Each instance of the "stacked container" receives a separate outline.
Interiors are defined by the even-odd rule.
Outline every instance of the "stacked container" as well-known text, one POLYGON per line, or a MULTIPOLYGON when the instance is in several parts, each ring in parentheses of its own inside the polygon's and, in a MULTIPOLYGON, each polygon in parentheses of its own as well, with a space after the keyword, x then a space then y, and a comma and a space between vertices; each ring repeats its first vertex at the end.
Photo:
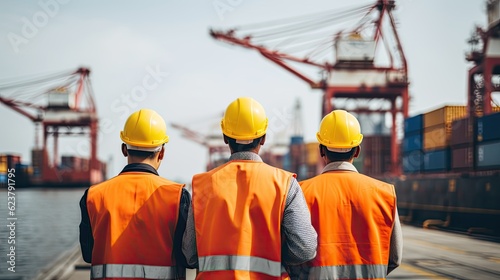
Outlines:
POLYGON ((303 138, 302 136, 292 136, 290 140, 290 151, 289 149, 290 157, 290 162, 291 166, 289 171, 296 173, 299 179, 305 179, 305 173, 304 175, 305 170, 303 166, 305 162, 305 150, 303 138))
POLYGON ((473 133, 473 123, 469 117, 464 118, 456 120, 452 122, 452 129, 450 141, 451 161, 451 169, 457 171, 472 171, 474 167, 474 156, 473 133))
POLYGON ((363 173, 369 176, 374 176, 381 175, 390 170, 391 164, 391 136, 385 135, 376 135, 372 136, 365 136, 361 144, 361 151, 360 156, 363 161, 362 167, 361 169, 363 173))
POLYGON ((307 168, 305 177, 308 178, 315 177, 318 173, 318 165, 322 160, 320 157, 319 147, 319 143, 317 142, 310 142, 305 144, 306 158, 306 168, 307 168))
POLYGON ((402 143, 403 165, 403 173, 417 173, 421 172, 423 164, 422 140, 423 134, 423 115, 420 114, 409 118, 405 119, 404 128, 405 135, 402 143))
POLYGON ((450 168, 450 155, 449 146, 451 137, 453 121, 460 119, 466 116, 467 110, 465 106, 446 106, 427 113, 423 115, 423 123, 424 127, 423 142, 424 157, 423 172, 447 172, 450 168))
POLYGON ((22 158, 18 155, 10 154, 1 154, 0 157, 0 185, 3 186, 7 185, 8 174, 9 170, 17 168, 16 167, 16 165, 20 163, 21 159, 22 158))
POLYGON ((488 170, 500 168, 500 126, 499 128, 500 120, 500 113, 497 113, 489 115, 477 119, 476 130, 476 168, 479 170, 488 170))
POLYGON ((31 162, 33 170, 33 176, 36 177, 41 177, 41 172, 43 164, 43 150, 41 149, 33 149, 31 152, 31 162))

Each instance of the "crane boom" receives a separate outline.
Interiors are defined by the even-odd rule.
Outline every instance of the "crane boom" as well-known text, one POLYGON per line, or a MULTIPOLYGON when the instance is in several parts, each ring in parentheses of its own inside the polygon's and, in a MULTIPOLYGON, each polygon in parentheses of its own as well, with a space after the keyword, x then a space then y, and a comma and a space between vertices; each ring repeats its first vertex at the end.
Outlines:
POLYGON ((402 130, 396 119, 396 114, 407 118, 409 101, 408 88, 408 72, 406 59, 401 45, 392 11, 395 7, 395 0, 376 0, 375 4, 323 12, 315 15, 304 16, 290 20, 284 20, 238 27, 223 31, 210 30, 210 35, 217 40, 255 50, 268 59, 307 83, 314 89, 321 89, 323 93, 323 104, 321 110, 322 117, 335 108, 343 109, 335 100, 340 99, 378 100, 382 100, 387 106, 377 109, 368 107, 349 109, 355 113, 384 114, 388 113, 392 115, 391 139, 391 162, 390 171, 395 175, 400 174, 398 130, 402 130), (320 77, 314 78, 300 67, 312 66, 320 70, 320 77), (380 58, 382 52, 387 57, 386 61, 380 58), (353 26, 346 29, 346 25, 353 26))

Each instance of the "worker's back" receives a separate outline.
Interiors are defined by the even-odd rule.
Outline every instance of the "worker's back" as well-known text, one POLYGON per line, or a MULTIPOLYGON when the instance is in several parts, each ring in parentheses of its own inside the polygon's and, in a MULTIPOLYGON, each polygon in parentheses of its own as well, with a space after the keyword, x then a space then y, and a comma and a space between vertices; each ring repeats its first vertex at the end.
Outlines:
POLYGON ((281 226, 287 193, 293 174, 270 166, 262 162, 246 160, 233 160, 211 171, 193 177, 193 206, 200 271, 198 279, 279 279, 285 272, 281 264, 281 226), (253 264, 252 267, 239 267, 249 263, 253 264), (221 268, 217 264, 227 264, 221 268))
POLYGON ((174 232, 179 211, 179 203, 182 190, 182 185, 167 180, 154 174, 143 172, 125 172, 113 178, 89 189, 87 199, 87 206, 94 239, 94 244, 92 256, 92 271, 94 278, 99 278, 99 271, 106 269, 105 275, 120 275, 120 277, 130 277, 134 275, 121 275, 125 272, 139 269, 144 271, 146 278, 157 277, 165 275, 175 275, 172 253, 174 232), (148 271, 148 266, 157 266, 155 271, 148 271), (116 274, 111 271, 116 269, 116 274))
POLYGON ((316 258, 308 263, 309 269, 309 279, 384 279, 387 273, 387 267, 389 256, 392 229, 396 214, 396 198, 393 186, 350 170, 337 170, 327 172, 300 183, 309 208, 311 212, 312 223, 318 234, 318 248, 316 258))

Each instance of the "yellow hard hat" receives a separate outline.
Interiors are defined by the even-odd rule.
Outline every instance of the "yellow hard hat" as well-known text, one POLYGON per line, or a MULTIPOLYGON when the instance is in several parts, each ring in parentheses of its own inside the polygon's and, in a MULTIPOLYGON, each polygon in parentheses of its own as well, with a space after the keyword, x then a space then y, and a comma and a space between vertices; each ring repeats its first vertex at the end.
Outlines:
POLYGON ((166 133, 166 124, 163 118, 156 112, 150 109, 141 109, 131 114, 125 123, 123 131, 120 132, 120 139, 126 144, 128 149, 154 152, 159 150, 161 146, 169 141, 169 137, 166 133))
POLYGON ((268 122, 264 109, 260 103, 249 97, 240 97, 228 105, 228 106, 221 121, 221 126, 223 134, 238 141, 235 142, 242 144, 250 144, 253 140, 262 136, 266 133, 268 122))
POLYGON ((321 121, 319 130, 316 135, 317 139, 320 143, 328 148, 328 150, 335 152, 349 152, 352 148, 360 145, 364 136, 361 134, 360 125, 357 119, 351 114, 343 110, 334 110, 325 116, 321 121))

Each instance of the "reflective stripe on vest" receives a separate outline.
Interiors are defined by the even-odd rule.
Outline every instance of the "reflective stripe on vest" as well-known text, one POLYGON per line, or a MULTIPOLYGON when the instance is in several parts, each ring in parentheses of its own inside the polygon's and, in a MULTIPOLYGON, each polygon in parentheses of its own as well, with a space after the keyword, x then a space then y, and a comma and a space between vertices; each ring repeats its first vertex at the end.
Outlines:
POLYGON ((221 255, 217 256, 207 256, 199 258, 199 271, 202 272, 226 270, 241 270, 253 272, 257 272, 265 274, 272 276, 277 277, 281 276, 281 274, 286 272, 284 268, 280 262, 272 261, 264 258, 248 256, 221 255))
POLYGON ((387 275, 387 265, 379 265, 371 264, 373 265, 366 264, 368 265, 349 265, 327 266, 323 266, 311 267, 309 273, 309 277, 312 279, 384 279, 387 275))
POLYGON ((91 266, 91 279, 106 278, 135 278, 158 279, 176 279, 176 271, 175 267, 165 266, 137 265, 139 264, 105 264, 103 265, 95 265, 91 266))

